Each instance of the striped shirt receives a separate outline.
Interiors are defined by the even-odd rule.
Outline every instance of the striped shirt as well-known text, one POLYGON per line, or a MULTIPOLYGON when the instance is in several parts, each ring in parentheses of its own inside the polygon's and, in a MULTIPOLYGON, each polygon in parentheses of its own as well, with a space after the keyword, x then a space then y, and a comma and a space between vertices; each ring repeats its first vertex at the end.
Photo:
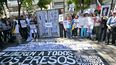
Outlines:
POLYGON ((107 25, 109 25, 113 27, 114 26, 116 26, 116 17, 113 17, 113 16, 109 18, 107 22, 107 25))

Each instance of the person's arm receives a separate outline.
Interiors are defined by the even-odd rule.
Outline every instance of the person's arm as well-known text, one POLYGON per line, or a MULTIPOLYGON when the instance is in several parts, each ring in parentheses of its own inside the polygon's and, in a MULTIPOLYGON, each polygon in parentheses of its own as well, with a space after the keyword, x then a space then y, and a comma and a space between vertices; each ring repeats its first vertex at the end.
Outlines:
POLYGON ((111 29, 110 23, 111 21, 111 16, 109 19, 108 17, 107 24, 108 29, 111 29))
POLYGON ((66 25, 67 25, 65 20, 64 22, 63 20, 63 26, 66 32, 66 25))

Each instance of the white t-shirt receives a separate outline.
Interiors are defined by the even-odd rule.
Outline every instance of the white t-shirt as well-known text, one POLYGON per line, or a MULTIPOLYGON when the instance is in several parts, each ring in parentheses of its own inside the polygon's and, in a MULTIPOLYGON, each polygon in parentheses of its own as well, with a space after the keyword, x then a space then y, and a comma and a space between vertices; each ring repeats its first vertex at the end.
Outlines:
POLYGON ((63 23, 64 28, 70 28, 71 24, 68 20, 64 20, 63 23))
POLYGON ((86 17, 80 17, 79 22, 80 22, 79 26, 80 24, 81 28, 83 27, 84 28, 88 27, 86 25, 87 20, 86 22, 86 17))
POLYGON ((83 18, 81 17, 79 17, 78 20, 77 26, 78 28, 82 28, 83 22, 82 23, 83 18))
POLYGON ((26 18, 27 24, 30 25, 31 18, 26 18))
POLYGON ((92 29, 93 29, 94 23, 94 19, 93 21, 92 17, 85 17, 87 18, 87 22, 86 25, 87 23, 87 28, 92 29))
POLYGON ((16 29, 16 33, 19 33, 19 29, 18 20, 16 20, 16 24, 15 29, 16 29))
POLYGON ((19 33, 19 29, 18 20, 12 20, 16 22, 15 28, 13 32, 14 33, 19 33))

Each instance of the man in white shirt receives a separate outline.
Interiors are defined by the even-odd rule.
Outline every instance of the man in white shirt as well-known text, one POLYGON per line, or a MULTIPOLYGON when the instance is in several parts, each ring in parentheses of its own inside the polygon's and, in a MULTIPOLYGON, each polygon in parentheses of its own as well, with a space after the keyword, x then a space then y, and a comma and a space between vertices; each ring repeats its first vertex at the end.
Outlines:
POLYGON ((19 26, 19 31, 24 41, 26 41, 28 37, 29 34, 28 33, 29 31, 27 22, 24 17, 25 16, 21 16, 21 18, 19 24, 20 28, 19 26))
MULTIPOLYGON (((111 32, 112 36, 112 44, 116 45, 116 11, 114 11, 113 14, 113 16, 109 18, 107 22, 107 26, 109 30, 109 32, 111 32)), ((110 33, 109 33, 108 37, 108 41, 107 44, 109 44, 110 33)))

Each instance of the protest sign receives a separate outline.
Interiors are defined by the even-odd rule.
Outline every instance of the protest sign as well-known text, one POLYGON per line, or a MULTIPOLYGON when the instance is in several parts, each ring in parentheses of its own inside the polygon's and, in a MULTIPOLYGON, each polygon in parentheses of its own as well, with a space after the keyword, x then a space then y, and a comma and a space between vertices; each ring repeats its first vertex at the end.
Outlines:
POLYGON ((91 53, 87 53, 87 51, 85 54, 85 51, 80 52, 76 51, 64 50, 66 51, 40 51, 24 52, 0 52, 0 65, 108 65, 106 61, 101 57, 97 54, 94 54, 93 52, 93 55, 91 51, 91 53))
POLYGON ((59 15, 58 10, 47 10, 43 11, 39 11, 35 14, 37 14, 37 20, 39 27, 40 35, 39 33, 40 37, 59 37, 59 27, 58 23, 59 19, 59 15))
POLYGON ((100 16, 102 17, 103 16, 107 16, 108 18, 110 11, 110 5, 103 5, 101 11, 100 16))

